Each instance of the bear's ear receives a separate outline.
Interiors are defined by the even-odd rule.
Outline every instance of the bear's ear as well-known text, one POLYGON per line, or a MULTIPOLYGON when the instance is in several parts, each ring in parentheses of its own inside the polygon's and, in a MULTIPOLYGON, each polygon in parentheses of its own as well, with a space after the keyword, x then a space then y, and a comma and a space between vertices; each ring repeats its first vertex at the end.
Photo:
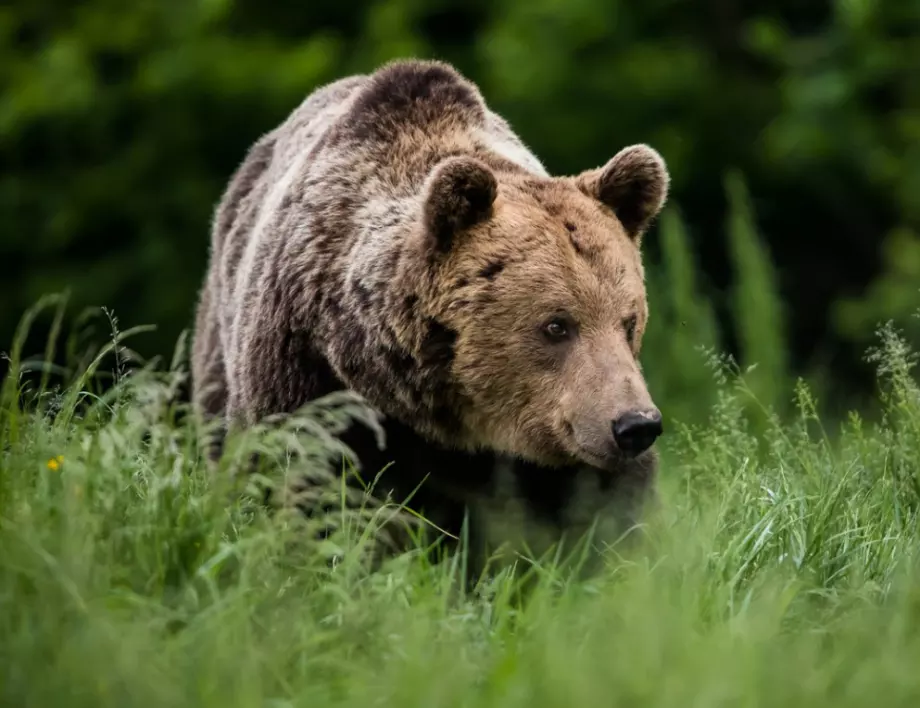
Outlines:
POLYGON ((449 250, 456 234, 486 220, 491 214, 498 188, 496 177, 492 171, 478 159, 468 156, 454 156, 444 160, 436 166, 428 178, 425 188, 423 215, 425 228, 439 250, 449 250))
POLYGON ((613 210, 628 234, 634 241, 639 241, 646 230, 663 206, 668 193, 670 178, 664 161, 659 153, 647 145, 639 144, 622 149, 602 167, 584 172, 575 178, 576 183, 583 192, 600 201, 613 210))

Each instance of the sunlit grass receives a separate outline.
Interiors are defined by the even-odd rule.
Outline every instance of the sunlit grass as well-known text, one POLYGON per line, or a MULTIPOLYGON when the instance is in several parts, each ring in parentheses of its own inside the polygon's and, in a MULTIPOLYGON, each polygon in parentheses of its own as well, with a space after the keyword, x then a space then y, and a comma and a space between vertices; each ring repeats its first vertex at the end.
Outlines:
POLYGON ((46 390, 47 379, 29 389, 16 346, 3 395, 0 473, 0 696, 4 705, 168 706, 563 706, 914 705, 920 696, 920 606, 917 517, 920 494, 920 392, 911 371, 912 355, 893 332, 884 329, 875 356, 883 418, 871 424, 854 415, 840 430, 824 430, 804 385, 787 394, 794 416, 749 428, 750 397, 742 377, 713 360, 713 387, 718 401, 705 422, 671 431, 663 443, 662 504, 641 531, 641 545, 611 551, 603 574, 578 581, 546 563, 537 564, 524 600, 516 589, 521 579, 506 571, 485 580, 473 593, 462 593, 459 561, 432 565, 421 551, 398 556, 371 573, 357 547, 373 546, 367 524, 387 509, 342 521, 339 534, 320 542, 297 513, 266 513, 252 478, 239 474, 250 451, 259 450, 289 476, 305 468, 336 485, 334 432, 361 407, 346 398, 316 405, 283 428, 234 438, 216 468, 202 463, 201 431, 173 400, 183 369, 132 369, 105 395, 91 393, 94 373, 122 348, 120 334, 107 354, 73 375, 70 388, 46 390), (284 451, 297 446, 301 462, 288 462, 284 451))

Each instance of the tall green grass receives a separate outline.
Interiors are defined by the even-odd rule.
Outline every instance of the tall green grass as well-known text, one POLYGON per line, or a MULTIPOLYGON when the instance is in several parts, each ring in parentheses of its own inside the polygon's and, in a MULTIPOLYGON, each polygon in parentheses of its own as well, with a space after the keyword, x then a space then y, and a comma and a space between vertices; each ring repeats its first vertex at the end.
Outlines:
POLYGON ((376 418, 351 396, 317 401, 287 422, 232 435, 217 465, 205 463, 202 444, 207 431, 176 398, 186 378, 184 342, 168 365, 143 361, 126 344, 142 327, 122 332, 111 313, 102 313, 112 335, 104 347, 88 350, 85 312, 70 339, 58 347, 66 299, 51 295, 26 315, 9 354, 9 373, 0 388, 0 701, 3 705, 132 706, 561 706, 914 705, 920 696, 920 579, 918 527, 920 496, 920 397, 913 352, 890 326, 882 328, 867 361, 878 370, 878 410, 871 423, 855 413, 838 425, 822 421, 814 390, 790 372, 777 278, 740 177, 725 179, 731 211, 725 227, 735 275, 729 302, 740 360, 720 356, 727 334, 718 328, 712 291, 699 276, 689 236, 677 209, 668 209, 659 229, 661 259, 647 268, 652 316, 642 358, 654 394, 669 420, 662 440, 661 503, 638 531, 638 544, 607 549, 601 573, 580 579, 557 561, 525 558, 464 590, 462 555, 433 566, 422 546, 379 564, 380 524, 399 510, 380 503, 336 509, 343 490, 336 433, 353 416, 375 426, 376 418), (314 484, 303 493, 326 496, 332 510, 324 519, 306 519, 291 508, 294 481, 306 475, 314 484), (26 330, 51 308, 50 345, 35 359, 22 351, 26 330), (247 473, 253 451, 269 462, 255 475, 247 473), (280 492, 271 511, 263 504, 266 484, 280 492), (320 524, 334 532, 320 541, 320 524))
MULTIPOLYGON (((365 561, 378 508, 367 518, 343 520, 336 535, 320 542, 297 513, 267 513, 241 462, 255 449, 277 462, 280 476, 308 472, 336 483, 334 431, 350 416, 366 414, 356 401, 342 400, 319 403, 279 430, 261 430, 234 437, 216 468, 203 464, 200 427, 174 400, 185 373, 179 355, 169 367, 125 365, 133 358, 122 333, 57 389, 43 377, 29 389, 20 350, 14 345, 0 413, 0 703, 13 706, 426 706, 562 706, 913 705, 920 696, 920 605, 917 522, 920 499, 920 392, 913 373, 914 356, 891 328, 884 328, 871 358, 879 373, 880 421, 869 424, 854 414, 837 432, 823 429, 812 395, 802 382, 784 393, 794 406, 781 418, 731 363, 710 355, 691 385, 705 387, 713 402, 688 425, 675 425, 663 440, 662 504, 642 528, 638 546, 608 549, 603 572, 578 580, 550 562, 520 560, 531 575, 525 600, 517 591, 523 574, 504 570, 465 593, 457 560, 432 565, 421 550, 397 556, 372 572, 365 561), (96 391, 94 381, 104 368, 121 372, 105 391, 96 391), (294 445, 303 453, 296 463, 285 454, 294 445), (764 413, 759 423, 750 416, 752 404, 764 413)), ((707 308, 676 299, 673 311, 705 332, 713 325, 707 308)), ((687 261, 676 219, 670 221, 673 262, 687 261)))

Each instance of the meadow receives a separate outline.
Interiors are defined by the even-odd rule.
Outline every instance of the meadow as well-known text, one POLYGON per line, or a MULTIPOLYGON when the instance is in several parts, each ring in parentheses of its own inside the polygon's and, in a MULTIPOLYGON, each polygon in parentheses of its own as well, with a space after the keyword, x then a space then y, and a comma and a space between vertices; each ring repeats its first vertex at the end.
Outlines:
MULTIPOLYGON (((246 452, 259 449, 292 475, 298 468, 284 463, 284 450, 297 446, 307 464, 337 478, 335 429, 362 409, 349 399, 330 400, 306 409, 296 424, 234 437, 216 469, 202 463, 201 428, 174 396, 186 374, 180 354, 169 364, 131 365, 130 335, 113 327, 116 335, 61 386, 50 386, 54 369, 34 366, 13 343, 0 413, 0 703, 19 706, 445 706, 591 706, 914 705, 920 696, 920 603, 917 520, 920 491, 920 389, 913 375, 914 354, 893 328, 884 326, 868 359, 878 372, 877 415, 867 421, 854 413, 834 428, 823 426, 813 394, 802 380, 788 389, 791 413, 780 417, 758 401, 746 371, 711 353, 707 359, 714 402, 694 425, 675 425, 662 440, 661 504, 633 534, 638 543, 607 548, 603 572, 581 579, 556 558, 522 558, 463 593, 460 588, 463 555, 432 565, 420 548, 369 571, 361 553, 384 506, 365 518, 343 517, 338 534, 315 542, 298 513, 266 512, 250 477, 234 473, 246 452)), ((23 319, 19 342, 39 309, 61 303, 49 297, 23 319)))
POLYGON ((920 198, 920 2, 660 2, 520 0, 313 0, 303 3, 221 0, 140 2, 46 0, 0 4, 0 551, 0 706, 260 706, 663 706, 918 705, 920 652, 920 376, 920 198), (263 489, 310 473, 333 502, 341 488, 336 429, 367 411, 346 396, 316 403, 282 426, 235 435, 216 467, 204 463, 203 430, 182 401, 187 384, 187 329, 205 266, 213 208, 249 146, 324 83, 406 56, 445 59, 471 79, 554 174, 573 174, 600 164, 625 145, 648 142, 666 157, 672 181, 668 207, 643 243, 651 318, 640 357, 650 389, 665 418, 658 508, 622 544, 605 549, 602 573, 581 578, 559 557, 524 558, 463 591, 464 556, 430 564, 422 546, 372 569, 366 561, 388 506, 335 516, 339 533, 316 541, 316 519, 265 507, 263 489), (258 475, 242 474, 252 451, 270 463, 258 475))

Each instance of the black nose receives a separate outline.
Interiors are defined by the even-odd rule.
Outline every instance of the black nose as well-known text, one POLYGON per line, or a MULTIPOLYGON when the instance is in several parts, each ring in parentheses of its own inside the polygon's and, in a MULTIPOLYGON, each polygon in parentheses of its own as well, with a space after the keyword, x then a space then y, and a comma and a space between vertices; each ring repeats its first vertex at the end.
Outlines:
POLYGON ((612 423, 615 442, 622 452, 630 456, 635 456, 647 450, 663 432, 662 419, 660 412, 655 410, 641 412, 637 411, 628 412, 612 423))

